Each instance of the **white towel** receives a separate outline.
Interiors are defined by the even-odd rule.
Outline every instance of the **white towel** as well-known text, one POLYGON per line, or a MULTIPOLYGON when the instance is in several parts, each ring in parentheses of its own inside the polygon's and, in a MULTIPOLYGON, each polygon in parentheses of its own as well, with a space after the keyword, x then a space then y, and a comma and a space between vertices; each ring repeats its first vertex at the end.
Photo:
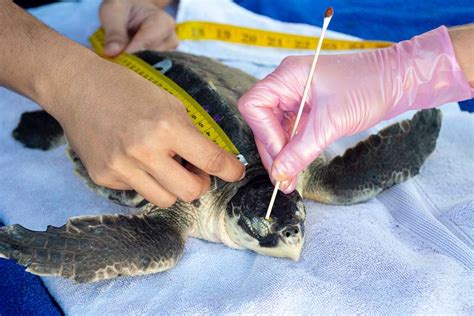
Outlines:
MULTIPOLYGON (((366 203, 350 206, 330 206, 307 201, 306 243, 299 262, 261 256, 251 252, 230 249, 222 245, 194 239, 188 241, 183 259, 175 268, 167 272, 148 276, 121 278, 92 284, 76 285, 67 280, 45 277, 44 282, 63 310, 71 315, 92 315, 180 313, 322 313, 474 313, 473 237, 474 185, 474 115, 458 111, 457 104, 443 106, 443 124, 436 149, 415 178, 393 188, 366 203)), ((0 219, 7 224, 19 223, 31 229, 44 230, 48 224, 60 226, 72 215, 130 212, 99 197, 85 187, 82 181, 72 174, 72 166, 64 154, 64 147, 48 152, 25 149, 10 136, 22 112, 38 108, 33 102, 4 89, 0 90, 0 219)), ((318 29, 309 26, 282 23, 253 14, 228 1, 188 0, 182 2, 178 16, 180 20, 212 20, 277 30, 290 30, 307 34, 317 34, 318 29)), ((32 11, 63 34, 85 44, 86 38, 98 26, 97 11, 99 0, 76 3, 63 3, 32 11)), ((214 43, 182 43, 180 49, 202 54, 212 54, 261 77, 281 59, 281 54, 267 52, 269 64, 262 68, 247 58, 259 50, 214 43)), ((344 146, 369 133, 365 132, 357 137, 347 138, 332 148, 334 153, 342 151, 344 146)))

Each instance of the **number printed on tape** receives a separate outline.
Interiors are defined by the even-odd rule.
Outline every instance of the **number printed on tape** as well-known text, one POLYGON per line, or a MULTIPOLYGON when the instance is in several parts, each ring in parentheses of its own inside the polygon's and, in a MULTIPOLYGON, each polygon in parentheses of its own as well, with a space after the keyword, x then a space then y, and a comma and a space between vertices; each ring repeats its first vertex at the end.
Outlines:
MULTIPOLYGON (((288 49, 306 50, 315 49, 318 41, 318 37, 305 36, 294 34, 275 32, 265 30, 211 22, 197 21, 187 21, 178 24, 176 29, 179 40, 216 40, 239 44, 269 47, 288 49)), ((322 50, 344 50, 381 48, 390 46, 392 43, 384 41, 366 41, 342 40, 326 38, 322 46, 322 50)))

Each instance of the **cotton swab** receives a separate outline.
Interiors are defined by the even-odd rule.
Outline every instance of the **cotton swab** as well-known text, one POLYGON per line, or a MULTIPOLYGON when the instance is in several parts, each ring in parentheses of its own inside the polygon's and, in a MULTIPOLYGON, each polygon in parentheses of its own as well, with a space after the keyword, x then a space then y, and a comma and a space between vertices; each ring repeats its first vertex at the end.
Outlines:
MULTIPOLYGON (((309 91, 311 85, 315 70, 316 65, 319 57, 322 44, 326 31, 333 15, 334 11, 332 7, 328 7, 325 12, 322 30, 319 38, 317 47, 312 63, 309 75, 307 79, 305 87, 302 98, 294 125, 291 133, 290 140, 293 138, 296 133, 297 129, 309 91)), ((266 214, 265 219, 269 220, 278 191, 280 187, 281 182, 277 180, 269 205, 266 214)))

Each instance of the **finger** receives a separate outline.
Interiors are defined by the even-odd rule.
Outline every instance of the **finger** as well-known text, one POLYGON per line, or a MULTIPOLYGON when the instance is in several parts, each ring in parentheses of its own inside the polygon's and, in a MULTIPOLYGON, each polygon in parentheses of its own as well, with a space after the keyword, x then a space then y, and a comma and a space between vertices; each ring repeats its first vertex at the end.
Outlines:
POLYGON ((238 102, 238 108, 242 115, 253 131, 255 138, 259 140, 266 149, 270 156, 275 157, 280 151, 287 141, 287 137, 279 119, 273 110, 278 109, 280 102, 279 97, 269 85, 269 80, 265 79, 258 83, 242 96, 238 102))
POLYGON ((129 5, 124 1, 104 1, 100 9, 100 19, 105 32, 105 42, 104 53, 109 56, 115 56, 122 52, 129 42, 128 30, 127 28, 130 11, 129 5))
POLYGON ((175 50, 179 43, 179 40, 176 33, 174 32, 172 32, 165 40, 154 48, 155 49, 159 51, 170 51, 175 50))
MULTIPOLYGON (((271 173, 273 161, 273 159, 266 150, 266 149, 257 139, 256 143, 262 162, 269 175, 271 181, 273 185, 276 185, 277 180, 273 177, 271 173)), ((290 180, 292 181, 286 180, 280 183, 280 190, 285 193, 287 194, 292 192, 295 190, 297 181, 297 177, 294 177, 290 180)))
POLYGON ((231 182, 241 180, 244 176, 245 168, 237 159, 234 155, 221 148, 205 137, 193 126, 179 129, 174 136, 176 140, 173 144, 174 144, 173 150, 179 155, 195 166, 208 174, 216 176, 225 181, 231 182))
POLYGON ((202 195, 208 191, 211 184, 211 179, 209 175, 200 169, 189 163, 188 162, 185 166, 185 168, 197 176, 203 184, 204 184, 203 189, 200 195, 202 195))
POLYGON ((152 50, 159 50, 159 46, 169 38, 171 34, 175 33, 175 24, 172 18, 162 10, 157 10, 155 13, 150 15, 144 20, 126 48, 125 51, 131 53, 147 49, 152 50))
POLYGON ((255 141, 260 157, 265 169, 266 169, 268 173, 273 184, 275 184, 276 180, 271 176, 271 170, 273 163, 273 158, 268 152, 265 146, 257 139, 255 141))
POLYGON ((283 193, 288 194, 292 192, 296 189, 296 185, 298 180, 298 176, 296 176, 292 178, 291 181, 287 181, 283 182, 280 186, 280 189, 283 193))
POLYGON ((133 188, 129 185, 123 182, 119 181, 115 181, 111 183, 109 185, 109 182, 106 186, 109 188, 117 190, 132 190, 133 188))
POLYGON ((273 164, 271 173, 274 178, 279 181, 287 181, 294 177, 303 170, 320 155, 327 143, 324 136, 318 137, 320 135, 324 135, 324 129, 315 129, 314 126, 307 124, 304 129, 285 145, 281 151, 276 157, 273 164))
POLYGON ((145 167, 150 175, 162 186, 168 191, 182 200, 188 202, 190 202, 200 197, 200 196, 205 189, 206 185, 208 185, 207 181, 188 170, 171 157, 167 157, 165 161, 155 161, 150 165, 161 166, 159 167, 154 167, 149 165, 145 167))
POLYGON ((162 186, 150 175, 146 172, 139 169, 135 169, 126 179, 122 180, 127 182, 131 187, 143 197, 150 202, 160 207, 165 208, 169 207, 174 204, 176 200, 176 196, 172 194, 162 186))

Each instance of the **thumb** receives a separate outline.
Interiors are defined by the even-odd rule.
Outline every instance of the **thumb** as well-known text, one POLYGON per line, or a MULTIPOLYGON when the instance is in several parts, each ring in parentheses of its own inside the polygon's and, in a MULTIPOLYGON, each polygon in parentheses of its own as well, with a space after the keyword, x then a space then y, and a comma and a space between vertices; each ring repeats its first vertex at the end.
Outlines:
POLYGON ((104 1, 100 9, 100 19, 105 32, 105 42, 104 53, 108 56, 115 56, 122 52, 128 43, 129 42, 128 29, 127 27, 129 18, 130 8, 125 2, 119 1, 104 1))
POLYGON ((325 146, 324 137, 316 137, 317 130, 316 132, 311 126, 306 125, 301 134, 298 134, 283 147, 279 154, 275 157, 271 172, 273 178, 279 181, 288 181, 295 178, 302 171, 314 161, 321 153, 324 149, 325 146))
MULTIPOLYGON (((261 160, 270 177, 271 182, 275 185, 277 181, 273 178, 271 173, 273 161, 273 159, 265 147, 260 141, 256 139, 255 141, 260 155, 261 160)), ((295 177, 290 180, 285 181, 280 184, 280 190, 287 194, 292 192, 295 190, 297 183, 298 179, 299 178, 295 177)))
POLYGON ((323 149, 316 145, 310 146, 303 142, 298 141, 298 139, 294 139, 287 144, 277 156, 273 164, 271 173, 273 178, 277 180, 286 182, 295 179, 295 177, 315 160, 321 153, 323 149))
MULTIPOLYGON (((259 150, 265 149, 265 153, 268 159, 264 158, 264 162, 266 161, 271 163, 270 159, 276 156, 287 141, 286 134, 281 124, 283 113, 279 107, 281 102, 279 93, 271 78, 267 77, 255 85, 240 98, 238 102, 238 108, 245 120, 252 130, 256 140, 258 140, 259 150)), ((265 165, 268 171, 270 167, 270 165, 265 165)))
POLYGON ((339 120, 334 120, 334 108, 326 97, 318 97, 318 104, 313 104, 309 113, 300 123, 297 134, 286 144, 275 158, 272 168, 272 177, 279 181, 284 181, 295 177, 308 166, 322 153, 325 148, 340 137, 345 135, 343 127, 345 124, 339 120))

